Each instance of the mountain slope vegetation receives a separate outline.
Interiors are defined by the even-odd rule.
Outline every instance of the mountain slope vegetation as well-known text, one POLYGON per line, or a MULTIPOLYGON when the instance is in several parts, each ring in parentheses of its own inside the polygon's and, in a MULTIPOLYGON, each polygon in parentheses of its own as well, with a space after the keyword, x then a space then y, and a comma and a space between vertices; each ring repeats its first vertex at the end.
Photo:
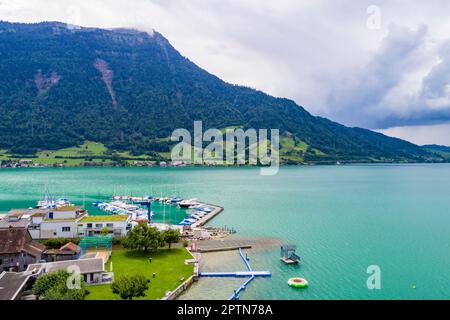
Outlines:
POLYGON ((119 29, 109 30, 89 28, 69 29, 65 24, 54 22, 27 24, 0 22, 0 144, 0 148, 14 154, 34 154, 40 151, 68 148, 92 141, 104 144, 108 149, 136 155, 166 153, 171 149, 167 138, 175 128, 192 129, 195 120, 202 120, 204 129, 230 127, 279 129, 283 136, 282 141, 283 158, 286 162, 381 161, 443 161, 443 156, 402 140, 359 128, 349 128, 324 118, 314 116, 291 100, 273 97, 260 91, 227 83, 197 66, 181 54, 159 33, 150 34, 134 30, 119 29))

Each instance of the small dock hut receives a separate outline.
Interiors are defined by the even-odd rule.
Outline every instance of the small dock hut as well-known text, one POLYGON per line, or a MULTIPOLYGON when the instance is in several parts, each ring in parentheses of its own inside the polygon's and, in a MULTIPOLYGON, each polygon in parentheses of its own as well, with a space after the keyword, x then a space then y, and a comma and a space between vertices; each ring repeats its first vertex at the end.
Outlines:
POLYGON ((282 246, 281 247, 281 256, 280 260, 287 264, 295 264, 299 263, 301 259, 300 258, 296 253, 296 251, 297 247, 294 245, 284 245, 282 246))

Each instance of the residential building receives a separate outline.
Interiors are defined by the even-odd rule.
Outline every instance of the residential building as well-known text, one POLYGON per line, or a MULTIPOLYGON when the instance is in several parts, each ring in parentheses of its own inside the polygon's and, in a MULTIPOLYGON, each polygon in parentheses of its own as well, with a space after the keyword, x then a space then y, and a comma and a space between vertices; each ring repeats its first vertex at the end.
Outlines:
POLYGON ((86 216, 78 221, 78 237, 87 236, 92 236, 101 234, 104 230, 108 230, 109 234, 116 236, 125 236, 131 228, 131 217, 128 215, 113 215, 109 216, 86 216))
POLYGON ((41 275, 52 272, 60 270, 65 270, 69 272, 79 271, 87 284, 95 284, 104 282, 102 277, 107 275, 104 269, 104 262, 102 258, 91 258, 89 259, 83 259, 68 261, 63 261, 44 263, 40 263, 29 265, 27 271, 37 273, 35 274, 41 275))
POLYGON ((22 293, 26 290, 32 289, 30 284, 34 282, 30 280, 36 276, 33 272, 28 271, 19 273, 15 272, 7 272, 3 271, 5 272, 0 272, 0 300, 18 300, 22 298, 22 293))
POLYGON ((19 272, 24 270, 31 264, 41 261, 45 246, 33 240, 28 230, 24 228, 18 228, 10 227, 7 229, 0 229, 0 271, 19 272))
POLYGON ((70 205, 51 209, 19 209, 11 210, 4 218, 0 220, 0 229, 6 229, 10 227, 19 228, 28 228, 33 239, 68 238, 74 238, 101 234, 106 228, 112 236, 124 236, 131 228, 131 217, 127 215, 95 216, 88 216, 87 211, 79 207, 70 205))
POLYGON ((33 212, 30 216, 31 221, 28 227, 34 239, 66 238, 73 238, 77 237, 77 222, 87 215, 86 211, 80 207, 74 206, 65 206, 51 209, 44 209, 39 211, 33 212))
POLYGON ((22 211, 13 210, 15 211, 11 211, 5 216, 0 220, 0 229, 9 229, 10 227, 17 228, 28 228, 29 225, 31 221, 31 216, 26 214, 22 211))
POLYGON ((81 253, 81 248, 75 244, 71 242, 70 242, 57 249, 48 249, 44 251, 43 255, 43 259, 47 261, 48 262, 63 261, 72 260, 78 259, 81 253))

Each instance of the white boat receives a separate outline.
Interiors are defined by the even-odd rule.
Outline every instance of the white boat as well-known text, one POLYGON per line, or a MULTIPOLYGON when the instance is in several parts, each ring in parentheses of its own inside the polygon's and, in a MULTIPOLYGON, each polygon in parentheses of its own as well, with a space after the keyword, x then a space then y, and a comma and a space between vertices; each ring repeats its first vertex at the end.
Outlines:
POLYGON ((53 197, 46 196, 44 199, 37 202, 36 208, 43 209, 55 208, 59 208, 68 206, 72 206, 74 204, 71 204, 69 200, 65 198, 54 199, 53 197))
POLYGON ((185 208, 191 208, 189 207, 199 205, 198 199, 191 199, 187 200, 184 200, 178 203, 180 207, 185 208))
POLYGON ((122 201, 114 201, 110 203, 113 206, 115 206, 128 211, 134 211, 139 209, 139 206, 131 204, 126 203, 122 201))

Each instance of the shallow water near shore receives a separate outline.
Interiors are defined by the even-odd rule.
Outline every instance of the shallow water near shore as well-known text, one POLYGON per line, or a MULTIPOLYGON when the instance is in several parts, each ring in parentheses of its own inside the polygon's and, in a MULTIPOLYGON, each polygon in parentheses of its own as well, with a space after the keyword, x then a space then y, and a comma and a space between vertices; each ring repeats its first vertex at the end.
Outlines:
MULTIPOLYGON (((225 210, 211 221, 210 225, 237 229, 238 236, 275 238, 284 243, 296 244, 303 262, 298 266, 288 266, 280 263, 279 245, 247 251, 254 270, 270 270, 273 278, 256 279, 241 295, 241 299, 450 299, 450 293, 450 186, 450 165, 438 165, 372 165, 293 167, 282 167, 277 176, 260 176, 258 168, 74 168, 10 169, 0 170, 0 212, 16 208, 33 206, 46 189, 57 196, 64 195, 77 204, 84 204, 94 214, 100 214, 90 203, 106 199, 115 193, 142 195, 178 195, 224 206, 225 210), (374 264, 381 268, 381 290, 367 290, 367 267, 374 264), (297 276, 305 277, 311 285, 305 290, 296 290, 287 286, 287 279, 297 276)), ((212 284, 195 286, 184 298, 226 298, 242 283, 244 279, 207 279, 212 284)), ((236 251, 216 256, 215 271, 244 270, 244 266, 236 251)), ((165 219, 175 223, 180 217, 176 211, 165 219)), ((154 220, 162 221, 161 213, 154 220)))

